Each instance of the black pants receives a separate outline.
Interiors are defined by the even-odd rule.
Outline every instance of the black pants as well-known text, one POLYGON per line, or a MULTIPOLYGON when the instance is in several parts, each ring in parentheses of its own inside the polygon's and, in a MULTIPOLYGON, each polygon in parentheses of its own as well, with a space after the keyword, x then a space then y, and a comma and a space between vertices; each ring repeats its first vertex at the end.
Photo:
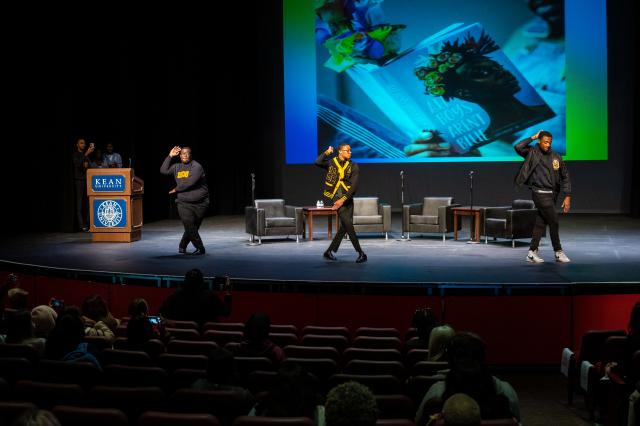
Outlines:
POLYGON ((87 210, 86 205, 87 201, 86 186, 86 180, 81 180, 77 179, 74 180, 75 192, 75 196, 76 218, 78 226, 82 229, 87 227, 87 210))
POLYGON ((347 233, 354 248, 358 253, 362 253, 362 250, 355 232, 353 224, 353 213, 354 207, 353 200, 351 199, 345 202, 338 210, 338 215, 340 222, 340 226, 328 250, 335 252, 337 252, 342 240, 347 233))
POLYGON ((548 224, 551 239, 554 251, 558 251, 562 250, 559 235, 559 228, 558 215, 555 208, 555 197, 553 193, 539 193, 534 191, 532 194, 532 199, 538 211, 529 250, 538 250, 540 240, 545 230, 545 228, 548 224))
POLYGON ((209 199, 198 203, 188 203, 177 201, 177 207, 179 215, 184 227, 184 232, 178 248, 185 249, 191 241, 195 248, 203 250, 204 246, 198 231, 205 216, 209 205, 209 199))

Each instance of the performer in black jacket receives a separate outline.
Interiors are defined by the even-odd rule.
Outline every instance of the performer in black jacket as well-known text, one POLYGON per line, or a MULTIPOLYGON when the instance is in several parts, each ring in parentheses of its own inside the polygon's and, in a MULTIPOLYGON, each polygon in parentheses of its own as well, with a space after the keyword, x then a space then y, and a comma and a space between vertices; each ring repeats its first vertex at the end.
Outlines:
POLYGON ((329 156, 334 152, 331 146, 318 157, 315 163, 318 167, 326 169, 324 197, 328 199, 328 204, 333 203, 332 209, 337 210, 340 222, 340 227, 328 249, 324 252, 323 257, 329 260, 337 260, 333 253, 337 251, 344 236, 348 234, 354 248, 359 254, 356 263, 367 262, 367 257, 360 245, 353 226, 353 198, 358 188, 359 170, 358 165, 350 161, 351 155, 351 147, 347 144, 341 144, 338 148, 338 155, 329 160, 329 156))
POLYGON ((169 192, 177 194, 176 200, 178 212, 184 226, 184 232, 179 245, 179 253, 185 253, 190 241, 196 249, 192 254, 200 255, 205 254, 205 248, 198 231, 209 205, 209 195, 203 167, 191 158, 191 148, 175 146, 171 150, 168 157, 164 161, 160 169, 161 174, 173 175, 176 181, 176 187, 169 192), (180 155, 180 162, 171 164, 174 157, 180 155))
POLYGON ((539 263, 545 262, 538 254, 538 245, 547 225, 548 224, 556 261, 561 262, 570 262, 569 258, 563 252, 559 236, 558 214, 555 209, 555 203, 560 192, 564 192, 564 199, 562 204, 563 212, 567 213, 570 209, 571 195, 571 184, 568 169, 561 156, 551 150, 552 138, 551 133, 541 130, 531 137, 518 142, 515 146, 516 152, 525 159, 515 179, 515 183, 519 186, 526 184, 532 191, 532 198, 538 212, 527 258, 528 262, 539 263), (536 145, 529 146, 534 139, 538 141, 536 145))
POLYGON ((87 149, 85 138, 78 138, 76 142, 76 148, 73 154, 73 171, 75 195, 76 218, 79 228, 84 232, 88 231, 87 220, 87 210, 86 206, 87 200, 86 185, 86 171, 89 166, 89 157, 94 151, 94 145, 92 142, 87 149))

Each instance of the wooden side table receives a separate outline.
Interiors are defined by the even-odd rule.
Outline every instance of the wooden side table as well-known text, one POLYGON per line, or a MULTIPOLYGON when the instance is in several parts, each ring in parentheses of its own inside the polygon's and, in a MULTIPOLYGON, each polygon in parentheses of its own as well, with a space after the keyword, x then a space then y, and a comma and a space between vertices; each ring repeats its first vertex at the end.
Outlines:
POLYGON ((313 220, 314 216, 328 216, 328 239, 332 239, 332 229, 333 215, 336 219, 336 232, 339 228, 339 222, 338 217, 337 210, 333 210, 329 207, 322 207, 308 206, 303 208, 303 213, 305 220, 308 224, 309 232, 309 240, 313 240, 313 220))
POLYGON ((458 216, 471 216, 472 220, 470 234, 474 237, 470 240, 475 243, 480 243, 480 225, 481 207, 472 207, 467 206, 463 207, 457 207, 452 209, 454 214, 454 240, 457 240, 458 228, 458 216))

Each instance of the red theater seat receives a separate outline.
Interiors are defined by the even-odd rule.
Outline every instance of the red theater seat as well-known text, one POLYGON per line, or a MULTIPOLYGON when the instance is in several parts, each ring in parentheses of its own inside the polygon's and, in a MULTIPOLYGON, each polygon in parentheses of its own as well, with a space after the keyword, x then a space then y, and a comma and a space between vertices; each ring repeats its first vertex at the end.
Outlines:
POLYGON ((307 326, 302 329, 302 337, 308 334, 319 335, 339 335, 344 336, 348 340, 350 339, 350 335, 349 331, 347 327, 322 326, 307 326))
POLYGON ((210 414, 200 413, 172 413, 152 411, 148 411, 141 415, 137 422, 137 426, 220 426, 220 423, 216 417, 210 414))
POLYGON ((362 348, 381 349, 394 349, 399 351, 401 349, 402 343, 399 338, 395 337, 381 337, 359 336, 354 339, 352 347, 362 348))
POLYGON ((167 353, 175 354, 196 355, 203 355, 208 356, 215 349, 220 348, 215 342, 209 341, 178 340, 172 340, 167 345, 167 353))
POLYGON ((104 408, 89 408, 60 405, 53 408, 52 412, 63 426, 84 426, 88 425, 95 426, 125 426, 129 425, 128 419, 124 413, 118 409, 104 408))
POLYGON ((388 361, 402 361, 402 357, 400 351, 393 349, 380 349, 358 348, 351 347, 345 350, 342 355, 342 360, 345 365, 352 360, 388 361))
POLYGON ((15 398, 19 400, 32 402, 36 404, 39 408, 50 409, 56 405, 82 405, 84 402, 84 393, 81 387, 76 384, 69 384, 51 383, 31 381, 18 381, 15 386, 15 398))
POLYGON ((356 359, 348 362, 343 371, 347 374, 370 375, 391 375, 396 377, 403 381, 406 376, 406 371, 403 364, 398 361, 382 361, 360 360, 356 359))
POLYGON ((340 355, 335 347, 317 347, 309 346, 289 345, 284 347, 285 356, 288 358, 327 358, 338 362, 340 358, 340 355))
POLYGON ((310 418, 302 417, 271 417, 249 416, 240 416, 233 421, 233 426, 314 426, 314 422, 310 418))
POLYGON ((403 384, 397 377, 390 375, 365 375, 343 374, 335 374, 328 379, 328 388, 330 389, 336 386, 349 381, 354 381, 362 384, 368 387, 374 395, 404 394, 405 390, 403 384))
POLYGON ((360 336, 381 337, 393 337, 400 338, 400 332, 395 328, 366 327, 361 327, 356 330, 356 337, 360 336))
POLYGON ((340 354, 347 348, 348 344, 348 339, 341 335, 324 335, 308 334, 303 336, 301 342, 303 346, 330 347, 334 347, 340 354))
POLYGON ((375 398, 378 406, 379 414, 379 418, 392 419, 406 419, 410 420, 414 419, 416 413, 413 402, 410 398, 405 395, 394 394, 396 395, 376 395, 375 398))

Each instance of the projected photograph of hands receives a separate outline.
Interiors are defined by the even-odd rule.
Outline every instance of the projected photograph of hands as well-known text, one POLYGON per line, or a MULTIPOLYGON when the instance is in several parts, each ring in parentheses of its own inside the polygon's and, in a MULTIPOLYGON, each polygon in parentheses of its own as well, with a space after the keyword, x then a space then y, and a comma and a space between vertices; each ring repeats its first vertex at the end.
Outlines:
POLYGON ((295 115, 285 112, 287 163, 305 163, 325 146, 347 143, 352 147, 352 156, 363 162, 506 161, 518 160, 512 145, 543 128, 553 134, 553 150, 572 159, 606 159, 606 52, 584 54, 596 36, 606 39, 605 20, 582 22, 575 0, 492 0, 484 2, 459 1, 448 2, 397 0, 319 0, 290 4, 285 0, 285 93, 290 81, 294 86, 300 77, 289 78, 293 56, 309 58, 306 84, 315 88, 285 94, 285 109, 296 108, 297 124, 289 122, 295 115), (303 18, 307 26, 313 21, 313 46, 302 43, 310 34, 297 38, 295 48, 287 49, 287 23, 297 22, 300 29, 303 18), (598 125, 598 137, 577 141, 587 128, 598 125), (303 110, 313 114, 314 119, 299 120, 303 110), (586 100, 594 103, 587 109, 578 105, 586 100), (303 141, 293 129, 308 133, 303 141), (566 39, 566 27, 570 29, 570 45, 566 39), (571 110, 571 98, 578 106, 571 110), (573 54, 566 54, 573 45, 573 54))

